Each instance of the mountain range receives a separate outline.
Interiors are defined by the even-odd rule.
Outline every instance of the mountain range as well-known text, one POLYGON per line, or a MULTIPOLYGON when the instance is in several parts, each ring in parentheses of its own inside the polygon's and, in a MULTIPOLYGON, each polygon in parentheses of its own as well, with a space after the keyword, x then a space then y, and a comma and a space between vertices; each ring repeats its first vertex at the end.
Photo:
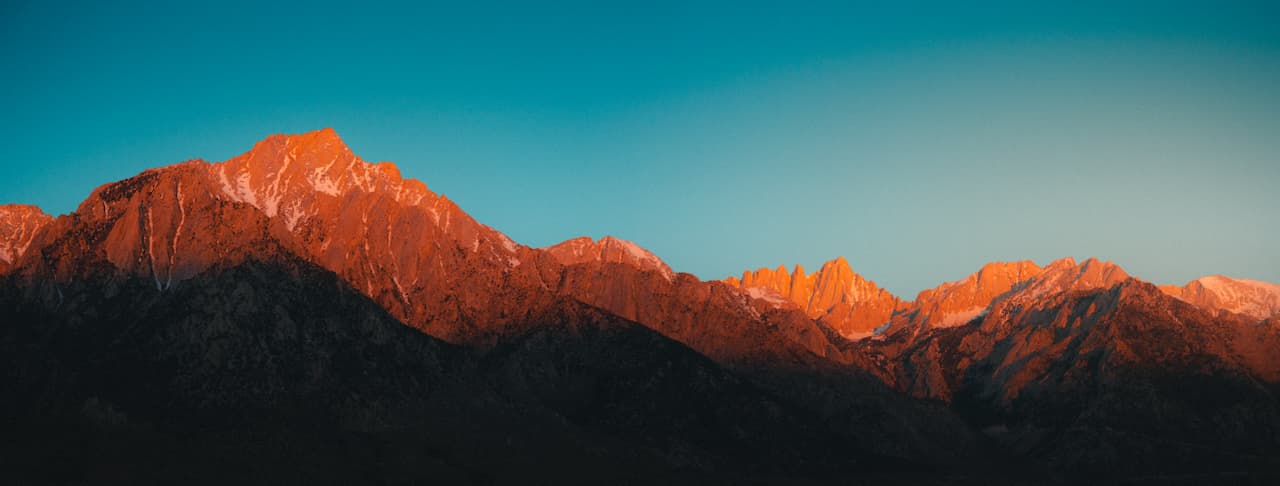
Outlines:
POLYGON ((330 128, 299 135, 273 135, 225 162, 186 161, 99 186, 72 213, 54 218, 29 205, 0 205, 0 410, 4 412, 3 466, 12 483, 291 482, 324 483, 648 483, 1029 484, 1113 481, 1135 484, 1268 482, 1280 478, 1280 285, 1218 276, 1159 288, 1097 259, 989 263, 971 275, 902 299, 856 273, 845 258, 834 258, 809 275, 803 267, 750 270, 716 282, 679 272, 634 242, 578 237, 543 249, 521 245, 387 163, 365 163, 330 128))

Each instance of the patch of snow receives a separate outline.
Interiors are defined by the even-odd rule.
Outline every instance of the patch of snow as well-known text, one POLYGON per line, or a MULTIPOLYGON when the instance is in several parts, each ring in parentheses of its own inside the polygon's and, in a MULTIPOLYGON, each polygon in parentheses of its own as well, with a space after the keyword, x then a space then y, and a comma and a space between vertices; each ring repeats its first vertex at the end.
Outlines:
POLYGON ((757 300, 763 300, 775 307, 779 307, 786 303, 787 299, 771 289, 762 287, 750 287, 745 289, 745 290, 750 297, 757 300))
POLYGON ((657 256, 635 244, 631 242, 623 240, 615 240, 622 243, 622 245, 627 253, 633 258, 641 262, 652 264, 659 267, 666 265, 657 256))
POLYGON ((336 162, 339 156, 335 155, 328 164, 323 167, 313 169, 308 177, 308 181, 316 191, 324 193, 333 196, 339 196, 338 182, 329 177, 328 172, 336 162))
POLYGON ((282 214, 285 216, 286 226, 291 232, 295 229, 297 224, 305 214, 302 210, 302 200, 294 198, 290 204, 282 214))
POLYGON ((627 255, 642 268, 647 267, 651 267, 658 270, 667 281, 674 281, 674 276, 670 269, 660 258, 636 244, 630 241, 610 237, 602 238, 598 245, 602 249, 608 244, 620 246, 627 255))
POLYGON ((1240 294, 1238 292, 1241 288, 1254 289, 1269 293, 1280 293, 1280 284, 1248 279, 1236 279, 1219 276, 1209 276, 1199 279, 1200 283, 1207 288, 1217 293, 1235 296, 1240 294))
POLYGON ((632 242, 623 240, 615 240, 619 245, 623 247, 626 252, 634 258, 643 261, 649 259, 652 255, 632 242))
POLYGON ((173 279, 173 269, 175 265, 175 260, 177 252, 176 246, 185 222, 185 209, 183 203, 183 197, 181 187, 181 180, 176 183, 177 202, 180 213, 180 219, 176 228, 171 244, 171 249, 169 257, 169 264, 167 281, 164 288, 168 289, 172 287, 173 279))
POLYGON ((502 246, 509 252, 514 253, 516 252, 518 248, 515 242, 505 235, 499 234, 501 241, 502 246))
MULTIPOLYGON (((256 194, 253 192, 250 181, 250 175, 247 171, 236 178, 236 199, 254 206, 261 208, 257 201, 256 194)), ((267 215, 274 216, 274 212, 267 215)))
POLYGON ((35 232, 33 231, 24 231, 20 237, 20 243, 13 255, 13 260, 19 258, 27 252, 34 240, 35 232))
POLYGON ((425 209, 432 219, 433 224, 440 225, 440 216, 437 210, 434 206, 425 207, 425 209))
POLYGON ((752 319, 757 320, 761 319, 761 315, 759 311, 752 305, 748 296, 740 296, 738 302, 740 307, 741 307, 750 315, 752 319))
POLYGON ((408 307, 409 304, 408 294, 404 290, 396 276, 392 276, 392 280, 401 298, 408 307))
POLYGON ((988 308, 984 306, 976 306, 965 310, 949 314, 944 314, 942 318, 934 321, 931 326, 937 328, 942 328, 953 327, 966 324, 976 318, 985 315, 987 312, 988 308))
POLYGON ((234 191, 226 173, 227 169, 227 165, 225 163, 218 166, 217 170, 222 191, 225 195, 237 200, 240 199, 234 191))
POLYGON ((373 181, 369 175, 371 169, 370 165, 356 159, 353 159, 348 165, 350 180, 353 185, 365 192, 373 192, 373 181))
POLYGON ((1264 318, 1280 313, 1280 284, 1246 279, 1235 279, 1219 276, 1207 276, 1197 280, 1206 290, 1214 294, 1218 303, 1223 309, 1231 312, 1264 318))
POLYGON ((875 332, 851 332, 849 333, 841 333, 842 337, 851 340, 861 340, 875 335, 875 332))
POLYGON ((313 181, 313 187, 316 191, 327 194, 331 196, 338 196, 339 194, 338 186, 336 182, 328 178, 324 178, 313 181))
POLYGON ((282 196, 281 191, 281 184, 287 174, 287 170, 295 158, 294 152, 292 151, 285 155, 282 165, 276 172, 269 175, 273 178, 272 184, 267 192, 269 194, 264 202, 265 207, 264 210, 270 217, 278 214, 279 204, 282 196))
POLYGON ((374 268, 368 244, 368 239, 365 237, 363 244, 363 253, 360 257, 364 261, 365 266, 368 271, 365 275, 366 285, 366 295, 372 297, 373 297, 373 286, 371 281, 371 277, 378 274, 377 270, 374 268))
POLYGON ((147 224, 145 228, 147 235, 147 240, 148 256, 150 260, 150 267, 157 290, 163 290, 160 280, 156 271, 156 264, 154 254, 154 235, 153 212, 147 207, 147 224))

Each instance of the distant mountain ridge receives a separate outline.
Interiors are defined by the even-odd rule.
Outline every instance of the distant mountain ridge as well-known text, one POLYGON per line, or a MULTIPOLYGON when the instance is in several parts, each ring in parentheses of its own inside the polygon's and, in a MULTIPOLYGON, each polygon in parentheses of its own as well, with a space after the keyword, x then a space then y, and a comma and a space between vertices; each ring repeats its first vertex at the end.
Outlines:
POLYGON ((1244 279, 1234 279, 1222 276, 1207 276, 1192 281, 1183 286, 1160 286, 1161 291, 1180 299, 1206 309, 1229 312, 1246 315, 1258 319, 1266 319, 1280 315, 1280 284, 1244 279))
MULTIPOLYGON (((1106 288, 1132 278, 1117 265, 1092 258, 1078 264, 1070 257, 1057 260, 1042 268, 1030 261, 989 263, 966 278, 921 291, 913 301, 904 301, 852 271, 843 257, 824 263, 819 271, 806 277, 802 266, 797 265, 793 276, 781 265, 775 271, 767 268, 744 272, 742 278, 728 277, 724 282, 774 306, 794 305, 840 331, 846 338, 861 339, 908 327, 918 330, 951 327, 964 324, 985 314, 993 304, 1007 298, 1030 299, 1062 292, 1106 288), (824 291, 814 291, 815 282, 824 282, 829 288, 824 291), (834 311, 837 304, 844 309, 856 309, 862 312, 834 311)), ((1159 286, 1163 292, 1206 309, 1236 313, 1264 319, 1280 315, 1280 284, 1210 275, 1181 286, 1159 286)))
MULTIPOLYGON (((286 229, 300 236, 311 255, 333 267, 342 266, 336 260, 374 258, 381 261, 346 267, 349 280, 364 280, 364 292, 389 294, 389 299, 405 300, 413 291, 418 263, 431 252, 397 247, 394 240, 413 241, 443 237, 479 253, 488 253, 499 265, 518 266, 521 246, 501 233, 475 221, 445 197, 433 193, 420 181, 402 178, 397 168, 389 162, 369 164, 354 154, 333 129, 327 128, 298 135, 273 135, 256 144, 249 152, 214 165, 196 161, 150 171, 124 182, 134 183, 186 174, 188 189, 217 195, 215 199, 252 205, 270 218, 279 217, 286 229), (413 230, 422 226, 416 219, 426 217, 441 235, 420 235, 388 239, 399 227, 413 230), (362 235, 330 234, 334 228, 361 228, 362 235), (382 282, 382 276, 367 274, 370 267, 391 275, 391 282, 382 282)), ((799 264, 792 273, 782 267, 743 272, 743 276, 724 279, 729 285, 753 292, 755 297, 775 301, 780 296, 849 338, 866 336, 912 306, 920 321, 935 326, 955 325, 982 312, 996 296, 1040 269, 1032 262, 990 263, 968 278, 923 291, 913 302, 901 299, 854 272, 844 258, 837 257, 809 276, 799 264)), ((1194 280, 1183 287, 1161 286, 1163 291, 1200 305, 1265 318, 1280 312, 1278 284, 1213 276, 1194 280)), ((34 206, 12 204, 0 206, 0 272, 13 268, 31 246, 41 247, 43 243, 35 240, 37 231, 55 220, 34 206)), ((561 264, 586 257, 573 252, 592 251, 609 253, 605 258, 660 271, 670 279, 676 274, 659 257, 633 243, 607 236, 597 243, 582 236, 545 249, 561 264)), ((120 184, 109 184, 94 191, 75 214, 111 217, 112 192, 120 190, 120 184), (90 205, 100 205, 102 213, 95 215, 90 205)), ((156 277, 182 279, 192 271, 165 267, 164 261, 157 263, 156 277)), ((173 197, 157 196, 157 201, 172 204, 192 198, 182 194, 180 182, 168 188, 173 197)), ((1075 281, 1103 278, 1089 287, 1116 282, 1121 278, 1102 275, 1078 276, 1075 281)), ((179 209, 176 223, 157 223, 177 230, 183 214, 179 209)), ((163 259, 170 257, 163 248, 155 251, 163 259)), ((148 212, 153 219, 166 209, 148 212)), ((1041 285, 1055 285, 1042 276, 1041 285)), ((1113 265, 1104 271, 1124 271, 1113 265)))
MULTIPOLYGON (((1209 449, 1212 467, 1279 472, 1280 447, 1280 295, 1275 284, 1213 276, 1159 289, 1104 261, 997 262, 905 301, 857 274, 843 257, 814 271, 763 268, 717 282, 674 271, 656 255, 625 239, 578 237, 544 248, 527 248, 480 222, 389 163, 364 163, 330 128, 299 135, 274 135, 226 162, 187 161, 96 188, 73 213, 53 218, 30 206, 0 205, 0 374, 12 398, 8 426, 38 439, 44 431, 22 429, 24 422, 48 424, 75 442, 83 439, 67 421, 91 420, 94 431, 143 417, 179 438, 201 424, 185 415, 231 420, 252 436, 275 414, 301 413, 296 425, 306 430, 317 416, 337 420, 319 429, 330 438, 373 433, 387 450, 432 448, 433 472, 495 479, 482 471, 507 465, 556 478, 557 468, 599 459, 610 465, 581 472, 583 482, 615 481, 609 470, 646 471, 734 481, 742 471, 832 479, 869 471, 938 470, 985 476, 991 463, 1014 457, 1036 474, 1129 479, 1171 469, 1199 475, 1192 457, 1209 449), (426 402, 450 417, 475 413, 496 424, 529 424, 513 436, 479 422, 470 433, 412 411, 426 402), (449 444, 376 435, 412 427, 475 438, 449 444), (548 467, 476 453, 490 449, 517 453, 514 443, 541 450, 548 467), (1222 399, 1207 399, 1195 389, 1221 392, 1222 399), (1156 409, 1178 421, 1149 417, 1156 409), (130 400, 128 389, 149 398, 130 400)), ((383 456, 360 467, 381 467, 398 462, 383 456)))

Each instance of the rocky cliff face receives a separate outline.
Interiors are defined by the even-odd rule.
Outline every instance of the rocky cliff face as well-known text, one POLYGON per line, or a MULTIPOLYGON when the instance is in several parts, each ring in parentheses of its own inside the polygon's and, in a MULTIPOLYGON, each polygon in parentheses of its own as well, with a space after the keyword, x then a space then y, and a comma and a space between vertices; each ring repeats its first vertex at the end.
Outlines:
POLYGON ((35 206, 15 204, 0 205, 0 274, 5 273, 28 249, 37 232, 54 219, 35 206))
POLYGON ((1026 288, 1012 295, 1011 298, 1025 300, 1033 300, 1039 297, 1065 292, 1107 288, 1127 280, 1131 277, 1121 268, 1113 263, 1091 258, 1079 263, 1069 257, 1052 262, 1043 268, 1032 280, 1026 288))
POLYGON ((452 342, 492 341, 495 330, 508 325, 545 292, 546 282, 558 269, 553 260, 474 220, 449 199, 432 192, 420 181, 403 178, 391 163, 369 164, 353 154, 332 129, 326 129, 301 135, 269 137, 241 156, 207 167, 222 197, 252 205, 293 233, 306 258, 335 272, 406 323, 452 342))
POLYGON ((334 272, 404 322, 453 342, 487 341, 532 308, 549 303, 546 280, 553 280, 560 267, 552 257, 515 243, 502 234, 474 220, 451 201, 428 190, 420 181, 402 179, 393 164, 368 164, 354 155, 331 129, 299 135, 275 135, 257 144, 250 152, 214 165, 199 160, 151 170, 127 180, 99 187, 73 214, 56 222, 46 236, 30 245, 41 250, 21 264, 30 278, 50 276, 63 281, 95 265, 105 264, 127 275, 150 276, 159 290, 165 290, 200 272, 219 265, 235 264, 257 249, 274 244, 334 272))
POLYGON ((723 281, 733 287, 742 289, 754 298, 780 308, 786 307, 797 308, 850 340, 897 333, 906 330, 915 333, 965 324, 985 314, 993 303, 1010 298, 1031 299, 1066 291, 1106 287, 1129 278, 1123 270, 1113 264, 1092 259, 1078 264, 1071 258, 1058 260, 1043 268, 1030 261, 990 263, 966 278, 923 291, 912 302, 903 301, 852 271, 844 258, 838 258, 824 264, 820 270, 810 275, 798 264, 792 273, 781 266, 773 270, 765 268, 744 272, 741 278, 729 278, 723 281))
POLYGON ((1220 276, 1207 276, 1192 281, 1183 286, 1161 286, 1160 290, 1181 300, 1214 312, 1222 311, 1245 315, 1260 320, 1266 319, 1280 315, 1280 285, 1271 283, 1245 279, 1236 279, 1220 276))
POLYGON ((816 273, 806 275, 804 268, 798 264, 790 274, 783 265, 774 270, 766 268, 744 272, 741 279, 731 278, 725 280, 726 284, 743 290, 753 297, 778 306, 793 305, 847 338, 859 338, 869 336, 877 328, 887 323, 894 312, 903 306, 903 302, 897 297, 854 272, 843 257, 826 262, 816 273))
POLYGON ((63 284, 82 278, 105 276, 139 277, 149 279, 157 291, 164 291, 201 272, 217 267, 233 266, 254 255, 273 255, 297 250, 286 229, 251 206, 219 197, 209 179, 206 163, 194 161, 145 172, 132 178, 98 187, 72 214, 56 219, 32 242, 31 249, 15 262, 14 272, 28 282, 63 284))
POLYGON ((913 321, 920 325, 935 328, 944 328, 964 324, 986 312, 991 303, 1026 287, 1042 270, 1031 261, 989 263, 977 272, 962 280, 946 283, 936 288, 922 291, 910 306, 913 321))

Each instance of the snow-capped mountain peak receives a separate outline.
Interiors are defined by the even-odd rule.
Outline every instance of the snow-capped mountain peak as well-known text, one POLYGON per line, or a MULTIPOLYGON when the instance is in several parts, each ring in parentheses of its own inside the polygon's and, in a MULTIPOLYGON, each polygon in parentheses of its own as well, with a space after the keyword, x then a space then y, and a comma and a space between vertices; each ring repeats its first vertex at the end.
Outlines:
POLYGON ((645 270, 657 271, 669 281, 673 280, 675 275, 671 268, 656 255, 633 242, 609 236, 596 240, 585 236, 568 240, 544 249, 561 263, 566 265, 596 261, 604 263, 623 263, 645 270))
POLYGON ((1210 310, 1221 310, 1249 316, 1258 319, 1266 319, 1280 314, 1280 284, 1248 279, 1236 279, 1219 275, 1198 278, 1181 287, 1175 286, 1160 286, 1162 291, 1179 299, 1210 310))

